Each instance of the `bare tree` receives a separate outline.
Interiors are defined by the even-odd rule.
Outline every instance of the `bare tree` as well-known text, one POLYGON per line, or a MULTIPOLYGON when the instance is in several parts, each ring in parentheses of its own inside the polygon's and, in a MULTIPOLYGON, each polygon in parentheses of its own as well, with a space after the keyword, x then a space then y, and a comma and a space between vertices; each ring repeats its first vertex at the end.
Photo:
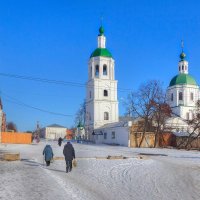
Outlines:
POLYGON ((164 122, 167 117, 171 111, 169 107, 165 102, 165 96, 160 82, 156 80, 151 80, 141 85, 137 91, 129 94, 126 102, 125 103, 126 109, 129 114, 133 117, 138 118, 143 120, 142 127, 139 128, 142 129, 142 137, 140 143, 137 145, 140 147, 145 137, 145 133, 148 131, 152 131, 156 133, 156 138, 158 138, 161 130, 164 126, 164 122))
POLYGON ((86 109, 86 101, 84 100, 85 101, 81 104, 79 109, 76 114, 75 119, 75 123, 77 126, 80 122, 83 126, 85 125, 85 121, 86 109))
POLYGON ((156 147, 156 145, 159 145, 160 139, 164 142, 163 134, 165 131, 170 129, 171 128, 166 126, 166 121, 170 116, 171 118, 172 111, 170 107, 165 101, 164 95, 161 94, 160 99, 156 99, 158 100, 157 102, 153 101, 152 103, 154 107, 153 120, 153 121, 155 128, 155 138, 154 147, 156 147))
POLYGON ((17 127, 15 123, 13 122, 8 122, 6 126, 7 128, 7 130, 11 130, 12 131, 17 132, 17 127))

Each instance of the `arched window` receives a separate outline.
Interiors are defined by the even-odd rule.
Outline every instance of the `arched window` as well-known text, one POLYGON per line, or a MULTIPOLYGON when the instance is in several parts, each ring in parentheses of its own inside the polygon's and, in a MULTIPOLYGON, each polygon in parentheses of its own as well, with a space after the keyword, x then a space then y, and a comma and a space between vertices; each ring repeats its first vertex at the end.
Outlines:
POLYGON ((190 96, 191 101, 195 100, 194 99, 194 96, 192 92, 191 91, 190 96))
POLYGON ((104 112, 104 120, 109 120, 109 113, 108 112, 104 112))
POLYGON ((95 68, 95 76, 98 77, 99 77, 99 65, 96 65, 95 68))
POLYGON ((90 69, 91 76, 92 78, 92 65, 91 67, 91 71, 90 69))
POLYGON ((179 70, 180 72, 181 68, 179 65, 179 70))
POLYGON ((183 100, 183 93, 181 92, 179 92, 179 100, 183 100))
POLYGON ((104 96, 108 96, 108 91, 106 90, 104 90, 104 96))
POLYGON ((182 65, 182 70, 184 70, 184 65, 182 65))
POLYGON ((103 67, 103 75, 107 75, 107 65, 104 64, 103 67))
POLYGON ((89 94, 90 98, 92 97, 91 92, 90 90, 89 94))
POLYGON ((173 92, 171 95, 171 101, 173 101, 173 92))

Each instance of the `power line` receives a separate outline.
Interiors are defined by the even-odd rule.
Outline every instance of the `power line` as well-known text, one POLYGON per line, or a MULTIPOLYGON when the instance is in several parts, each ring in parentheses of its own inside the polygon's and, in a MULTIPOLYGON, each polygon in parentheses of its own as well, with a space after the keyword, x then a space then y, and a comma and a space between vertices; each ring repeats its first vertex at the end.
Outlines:
POLYGON ((18 105, 26 107, 37 110, 43 112, 51 114, 56 115, 67 117, 73 117, 73 115, 69 115, 61 113, 54 112, 43 109, 36 107, 23 103, 23 102, 16 99, 8 95, 7 96, 4 92, 0 92, 3 94, 7 101, 11 101, 9 102, 14 103, 18 105))
MULTIPOLYGON (((61 85, 67 86, 80 87, 86 87, 86 84, 75 82, 64 81, 58 80, 48 79, 36 77, 28 76, 16 75, 14 74, 0 73, 0 76, 3 76, 11 78, 15 78, 20 79, 33 81, 47 83, 61 85)), ((131 91, 133 90, 129 89, 118 88, 118 91, 121 92, 126 92, 131 91)), ((95 86, 93 85, 89 85, 89 87, 93 88, 93 87, 97 88, 101 88, 104 89, 104 87, 95 86)), ((110 87, 110 90, 115 90, 115 88, 114 87, 110 87)))
POLYGON ((51 79, 47 79, 35 77, 27 76, 17 75, 4 73, 0 73, 1 76, 7 76, 5 77, 15 78, 29 80, 41 82, 56 84, 63 85, 76 86, 81 87, 85 87, 85 84, 80 83, 76 82, 71 82, 56 80, 51 79))

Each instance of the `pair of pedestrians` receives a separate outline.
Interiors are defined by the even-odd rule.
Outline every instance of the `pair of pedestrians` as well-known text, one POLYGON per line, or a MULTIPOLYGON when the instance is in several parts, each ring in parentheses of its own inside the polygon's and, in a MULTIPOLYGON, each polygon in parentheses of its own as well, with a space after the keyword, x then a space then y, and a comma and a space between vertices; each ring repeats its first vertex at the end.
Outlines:
MULTIPOLYGON (((66 173, 71 172, 72 168, 72 160, 75 159, 75 152, 74 148, 70 142, 68 141, 66 145, 64 146, 63 153, 65 157, 66 165, 66 173)), ((53 159, 53 155, 54 157, 53 151, 50 145, 48 144, 47 144, 44 149, 43 152, 44 158, 45 156, 46 166, 49 166, 50 165, 50 161, 53 159)))

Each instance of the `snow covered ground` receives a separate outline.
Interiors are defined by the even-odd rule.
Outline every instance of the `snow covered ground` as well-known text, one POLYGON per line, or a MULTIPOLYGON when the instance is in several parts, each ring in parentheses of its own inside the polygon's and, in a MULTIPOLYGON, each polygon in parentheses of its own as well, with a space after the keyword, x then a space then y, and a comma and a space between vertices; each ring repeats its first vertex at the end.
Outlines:
MULTIPOLYGON (((73 169, 71 173, 65 173, 65 160, 54 160, 50 167, 44 166, 42 152, 46 142, 40 142, 39 144, 25 145, 10 144, 6 145, 0 144, 0 151, 20 152, 21 157, 21 161, 16 161, 10 162, 4 161, 0 161, 0 199, 5 200, 60 200, 64 199, 85 200, 164 200, 200 200, 200 151, 189 151, 169 149, 140 149, 136 148, 132 149, 126 147, 102 145, 82 144, 73 144, 75 148, 78 163, 77 167, 73 169), (122 155, 128 157, 128 159, 109 160, 104 158, 109 155, 114 156, 122 155), (141 160, 139 154, 151 154, 143 156, 141 160)), ((62 157, 63 144, 60 148, 56 142, 50 142, 53 148, 54 153, 54 157, 62 157)))

